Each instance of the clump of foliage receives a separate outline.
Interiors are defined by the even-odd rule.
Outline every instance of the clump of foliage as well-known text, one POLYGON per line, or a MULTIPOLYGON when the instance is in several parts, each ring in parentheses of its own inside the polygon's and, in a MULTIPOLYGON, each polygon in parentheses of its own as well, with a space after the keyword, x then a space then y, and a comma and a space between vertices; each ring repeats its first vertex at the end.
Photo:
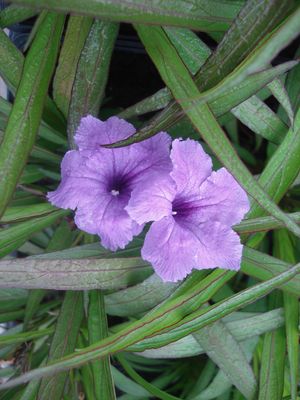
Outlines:
POLYGON ((274 400, 299 398, 299 319, 300 155, 300 76, 299 55, 300 9, 298 0, 163 0, 130 0, 125 2, 109 0, 16 0, 0 13, 0 75, 9 89, 12 100, 0 99, 0 319, 4 332, 0 337, 1 369, 0 399, 101 399, 274 400), (112 252, 100 246, 98 238, 76 228, 71 211, 58 209, 46 201, 46 193, 56 189, 60 181, 60 163, 67 150, 75 148, 74 136, 81 118, 89 114, 102 119, 116 115, 129 121, 138 128, 134 135, 109 147, 129 146, 167 130, 173 139, 181 137, 199 141, 212 158, 215 168, 224 166, 247 192, 251 205, 247 218, 233 227, 245 245, 240 272, 219 269, 194 271, 183 282, 163 283, 149 264, 140 257, 145 231, 124 249, 112 252), (144 63, 133 71, 140 78, 127 85, 130 61, 138 56, 126 53, 116 75, 116 49, 123 38, 122 32, 129 30, 140 40, 144 63), (29 19, 34 23, 22 52, 4 33, 5 28, 29 19), (143 76, 144 98, 132 96, 143 76), (160 89, 154 93, 149 72, 156 74, 160 89), (114 88, 124 82, 125 94, 114 88), (120 99, 126 96, 126 108, 120 99))

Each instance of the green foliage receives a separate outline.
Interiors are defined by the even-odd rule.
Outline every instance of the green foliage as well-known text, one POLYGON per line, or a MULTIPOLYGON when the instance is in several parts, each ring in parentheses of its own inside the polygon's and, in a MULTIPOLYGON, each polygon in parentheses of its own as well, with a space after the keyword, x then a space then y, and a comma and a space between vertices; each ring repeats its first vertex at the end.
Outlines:
MULTIPOLYGON (((0 12, 0 75, 14 96, 13 102, 0 98, 0 309, 0 322, 6 331, 0 335, 0 358, 10 366, 0 370, 0 400, 74 399, 84 395, 86 399, 239 400, 299 400, 299 395, 300 194, 300 78, 298 37, 300 29, 300 8, 297 0, 191 0, 130 0, 125 3, 108 0, 12 0, 12 4, 0 12), (224 165, 247 191, 251 200, 251 209, 243 221, 233 227, 245 243, 241 271, 207 270, 195 271, 182 282, 164 284, 140 256, 143 234, 123 249, 113 253, 101 247, 96 237, 85 234, 76 228, 70 211, 57 209, 46 202, 46 193, 55 188, 60 180, 60 163, 65 151, 74 147, 73 136, 82 116, 90 114, 104 118, 117 113, 140 128, 134 136, 111 146, 118 147, 141 141, 165 129, 174 137, 190 137, 201 142, 212 156, 216 167, 224 165), (147 89, 141 97, 127 92, 126 108, 112 89, 115 80, 121 88, 130 75, 126 62, 138 63, 141 56, 147 64, 142 83, 147 89), (145 48, 146 55, 126 54, 125 67, 119 67, 116 49, 128 29, 139 37, 145 48), (37 16, 23 52, 14 45, 2 29, 37 16), (160 86, 148 87, 148 69, 153 62, 160 80, 160 86)), ((132 92, 141 84, 138 78, 131 82, 132 92)))

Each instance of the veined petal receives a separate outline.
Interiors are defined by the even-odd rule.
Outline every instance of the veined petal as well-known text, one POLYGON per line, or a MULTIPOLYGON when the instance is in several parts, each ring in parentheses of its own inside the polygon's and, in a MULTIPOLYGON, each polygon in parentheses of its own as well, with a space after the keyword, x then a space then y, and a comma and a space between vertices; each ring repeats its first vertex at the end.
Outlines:
POLYGON ((109 144, 126 138, 134 134, 136 130, 133 125, 124 120, 117 117, 111 117, 105 121, 102 121, 90 115, 82 118, 78 128, 75 135, 75 142, 80 150, 86 149, 90 149, 95 150, 100 149, 102 144, 109 144))
POLYGON ((131 193, 131 197, 127 206, 125 209, 133 220, 140 224, 151 221, 157 221, 172 214, 172 201, 176 193, 176 187, 174 182, 168 174, 162 175, 153 174, 153 175, 149 177, 147 182, 144 182, 136 187, 131 193))
POLYGON ((183 279, 193 268, 197 269, 220 268, 238 270, 240 267, 243 246, 241 245, 239 237, 234 231, 218 222, 208 222, 199 226, 195 225, 178 223, 174 217, 166 217, 159 221, 152 224, 148 233, 147 233, 142 251, 142 257, 152 264, 157 274, 165 281, 175 281, 183 279))
POLYGON ((107 195, 101 197, 98 202, 94 202, 90 207, 79 207, 75 214, 75 224, 81 229, 89 233, 99 235, 103 246, 113 251, 117 250, 119 248, 124 248, 133 238, 133 236, 137 235, 143 230, 143 225, 138 225, 129 217, 128 213, 124 210, 124 206, 128 203, 128 198, 125 196, 119 196, 107 195))
POLYGON ((199 205, 203 214, 207 220, 216 220, 226 225, 231 226, 240 222, 251 207, 245 190, 240 186, 234 178, 225 168, 222 168, 216 172, 212 172, 211 176, 203 183, 200 189, 200 198, 199 205))
POLYGON ((205 153, 200 143, 190 139, 183 141, 177 139, 173 141, 171 153, 171 157, 173 164, 173 171, 171 172, 171 176, 174 180, 177 186, 177 196, 188 195, 192 195, 199 192, 199 188, 204 181, 209 177, 212 171, 212 161, 208 154, 205 153))
POLYGON ((99 175, 94 175, 93 170, 91 170, 86 166, 89 159, 89 154, 85 154, 84 152, 70 151, 65 154, 61 165, 62 177, 62 181, 56 190, 48 193, 47 196, 48 200, 54 205, 61 208, 75 210, 80 205, 88 207, 92 203, 95 196, 100 197, 104 190, 99 175))

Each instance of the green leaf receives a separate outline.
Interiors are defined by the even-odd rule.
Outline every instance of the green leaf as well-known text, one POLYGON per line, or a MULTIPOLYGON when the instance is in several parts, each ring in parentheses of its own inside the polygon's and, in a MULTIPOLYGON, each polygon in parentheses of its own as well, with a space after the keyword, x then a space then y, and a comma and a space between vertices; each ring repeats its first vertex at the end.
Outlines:
MULTIPOLYGON (((300 237, 300 228, 278 208, 276 204, 272 202, 259 184, 255 180, 247 169, 237 156, 235 151, 217 122, 209 108, 206 104, 200 104, 192 99, 199 98, 199 92, 188 72, 175 50, 170 44, 166 36, 160 28, 141 26, 136 26, 138 32, 149 54, 155 63, 162 77, 173 92, 175 98, 180 100, 182 108, 201 135, 223 164, 234 176, 257 203, 277 219, 283 222, 287 228, 300 237)), ((300 21, 300 17, 295 23, 295 13, 292 20, 292 25, 300 21)))
POLYGON ((178 287, 178 283, 163 282, 155 273, 144 281, 136 285, 116 292, 105 296, 105 302, 107 313, 111 315, 124 316, 133 316, 151 309, 164 300, 169 297, 172 292, 178 287))
POLYGON ((90 31, 80 56, 74 81, 68 119, 68 135, 70 146, 76 148, 73 137, 82 117, 88 114, 98 116, 100 106, 104 93, 108 76, 108 72, 112 53, 115 41, 118 31, 118 24, 110 23, 99 20, 94 20, 90 31))
POLYGON ((126 287, 135 283, 149 275, 151 270, 149 264, 139 258, 91 259, 73 260, 57 259, 45 260, 34 258, 28 258, 20 260, 17 259, 0 261, 0 276, 1 278, 0 287, 17 287, 33 289, 38 288, 42 289, 65 290, 111 289, 117 289, 126 287))
MULTIPOLYGON (((245 219, 238 224, 233 227, 234 230, 240 234, 271 230, 281 228, 283 227, 283 223, 270 216, 254 218, 249 219, 245 219)), ((300 212, 290 213, 289 217, 293 219, 296 223, 300 224, 300 212)))
POLYGON ((122 355, 118 355, 118 359, 120 362, 122 366, 129 376, 148 391, 151 395, 158 399, 165 400, 180 400, 179 398, 169 394, 163 391, 146 380, 135 371, 122 355))
POLYGON ((218 321, 210 325, 201 329, 193 334, 194 337, 200 344, 203 348, 205 352, 218 366, 228 378, 232 384, 236 386, 243 395, 248 399, 254 399, 255 394, 257 389, 257 385, 255 377, 251 367, 242 349, 238 343, 222 321, 218 321))
MULTIPOLYGON (((285 347, 286 341, 284 332, 284 328, 280 328, 271 333, 266 333, 264 338, 259 384, 259 394, 258 399, 261 400, 282 400, 283 392, 284 373, 285 353, 285 347)), ((273 303, 275 307, 280 303, 279 293, 275 293, 273 297, 273 303)))
MULTIPOLYGON (((83 301, 83 294, 80 292, 67 291, 65 296, 56 325, 55 332, 51 344, 48 360, 50 362, 56 359, 64 356, 72 352, 75 348, 77 337, 84 314, 83 301)), ((42 379, 37 398, 40 400, 47 400, 59 399, 63 396, 64 387, 69 373, 61 373, 49 378, 46 377, 42 379)))
POLYGON ((1 220, 1 224, 8 224, 16 222, 20 222, 29 219, 46 215, 54 211, 57 211, 57 208, 53 206, 49 203, 39 203, 26 206, 16 206, 7 208, 1 220))
POLYGON ((74 82, 78 61, 83 47, 92 23, 92 18, 71 15, 68 21, 68 24, 59 58, 58 65, 55 74, 53 85, 53 97, 58 107, 66 118, 68 117, 69 106, 71 98, 71 94, 74 82))
MULTIPOLYGON (((175 340, 181 328, 179 327, 168 332, 145 339, 132 346, 127 347, 127 351, 142 352, 143 357, 156 358, 182 358, 194 356, 205 353, 203 348, 193 335, 188 335, 176 341, 175 340)), ((237 342, 241 342, 254 337, 273 330, 284 325, 284 316, 282 308, 274 310, 259 315, 253 315, 243 312, 234 313, 226 317, 221 320, 233 336, 237 342)))
MULTIPOLYGON (((231 383, 224 372, 221 369, 215 376, 211 383, 198 395, 195 397, 193 397, 193 400, 206 400, 215 399, 217 396, 222 399, 222 398, 226 392, 231 389, 231 383)), ((247 359, 250 363, 252 357, 253 351, 257 343, 257 338, 252 338, 240 344, 247 359)), ((244 395, 243 398, 244 400, 244 395)))
POLYGON ((36 331, 32 331, 24 332, 16 334, 1 334, 0 337, 0 346, 6 346, 12 344, 20 344, 46 336, 53 334, 54 330, 54 328, 50 327, 52 328, 41 329, 36 331))
POLYGON ((174 46, 177 50, 180 56, 184 61, 187 67, 194 75, 205 62, 209 56, 211 52, 208 46, 201 40, 198 37, 195 33, 190 30, 184 28, 164 27, 163 29, 174 46))
POLYGON ((8 228, 4 228, 0 229, 0 256, 2 257, 8 254, 19 247, 35 233, 45 228, 50 226, 54 223, 60 218, 67 215, 70 211, 62 210, 58 210, 52 212, 47 215, 35 218, 30 219, 27 221, 20 223, 8 228))
POLYGON ((0 28, 4 29, 5 28, 9 27, 14 24, 22 22, 30 18, 34 17, 37 13, 36 9, 31 9, 27 7, 23 7, 12 5, 10 5, 0 11, 0 28))
POLYGON ((201 317, 201 323, 198 319, 197 330, 221 318, 267 294, 275 288, 287 282, 295 277, 300 271, 300 263, 266 282, 257 285, 237 294, 203 310, 192 312, 190 300, 197 298, 197 302, 194 302, 193 309, 199 309, 199 305, 207 301, 220 287, 228 277, 219 271, 213 272, 193 289, 192 292, 178 297, 174 300, 164 303, 162 307, 158 307, 147 315, 136 322, 131 323, 128 327, 104 340, 61 359, 47 366, 33 370, 17 378, 5 383, 0 386, 1 389, 6 389, 29 381, 44 376, 48 376, 53 374, 82 364, 113 353, 120 351, 142 339, 155 334, 159 334, 161 330, 161 321, 163 321, 163 327, 168 326, 170 330, 172 326, 176 326, 176 322, 181 321, 182 333, 175 339, 185 336, 193 331, 193 322, 196 318, 201 317), (192 313, 184 318, 186 312, 192 313))
POLYGON ((77 14, 88 15, 94 16, 104 20, 147 23, 151 24, 183 26, 202 31, 223 31, 227 29, 229 25, 240 9, 242 2, 238 0, 233 0, 229 3, 223 0, 211 0, 209 3, 204 0, 199 0, 196 2, 190 2, 182 0, 166 0, 162 2, 157 2, 154 0, 148 0, 146 4, 143 0, 132 0, 126 4, 126 8, 121 4, 114 1, 96 0, 89 0, 83 3, 79 0, 66 0, 59 2, 51 0, 14 0, 15 3, 34 7, 36 6, 63 12, 73 12, 77 14))
MULTIPOLYGON (((22 76, 24 65, 25 60, 22 54, 7 36, 1 28, 0 31, 0 51, 2 63, 0 60, 0 75, 12 93, 15 94, 19 86, 22 76)), ((49 125, 54 126, 58 129, 63 132, 65 131, 65 122, 56 107, 54 102, 50 97, 46 97, 45 106, 43 113, 43 117, 49 125)), ((51 62, 48 68, 51 66, 51 62)))
MULTIPOLYGON (((298 175, 300 171, 300 161, 299 157, 300 147, 300 111, 299 109, 295 117, 294 127, 289 130, 285 138, 265 167, 258 180, 259 183, 274 201, 274 202, 278 203, 282 198, 298 175)), ((265 214, 263 209, 258 204, 253 204, 251 209, 247 216, 249 218, 258 217, 265 214)))
MULTIPOLYGON (((108 336, 108 331, 104 300, 104 294, 99 290, 94 290, 89 293, 88 329, 89 339, 89 343, 90 345, 103 339, 108 336)), ((108 400, 116 398, 115 394, 114 385, 111 374, 110 359, 109 357, 105 357, 91 363, 91 367, 93 376, 93 380, 94 396, 95 400, 100 400, 104 399, 108 400)))
POLYGON ((0 215, 1 217, 7 205, 11 198, 35 140, 41 117, 43 108, 43 103, 47 93, 51 77, 55 64, 58 51, 64 21, 64 17, 54 14, 48 14, 44 20, 26 58, 23 74, 17 92, 13 108, 8 121, 3 141, 0 148, 0 215))
MULTIPOLYGON (((255 0, 247 2, 233 23, 216 50, 195 76, 195 82, 202 91, 207 90, 215 86, 219 83, 243 61, 251 52, 255 51, 255 47, 262 51, 262 59, 266 60, 265 68, 268 63, 266 55, 271 59, 275 56, 276 51, 280 49, 280 44, 277 38, 272 39, 273 50, 264 55, 264 47, 269 43, 267 35, 273 28, 277 32, 280 26, 279 22, 283 21, 286 15, 290 13, 292 9, 296 8, 296 1, 288 1, 275 0, 270 4, 269 0, 255 0), (265 46, 261 46, 261 41, 265 46)), ((160 131, 165 130, 181 119, 184 115, 177 103, 172 102, 166 109, 152 119, 147 126, 143 128, 130 139, 122 144, 127 144, 139 141, 151 136, 160 131)), ((298 31, 289 29, 288 35, 298 31)), ((227 111, 241 102, 232 105, 227 111)), ((256 92, 254 90, 248 97, 256 92)), ((214 109, 213 111, 217 116, 218 114, 214 109)))
POLYGON ((280 79, 277 79, 267 85, 273 95, 278 101, 287 113, 291 126, 293 126, 294 118, 294 113, 289 97, 287 93, 284 85, 280 79))
MULTIPOLYGON (((263 253, 259 252, 248 247, 244 247, 241 269, 243 273, 256 278, 260 280, 266 280, 271 278, 282 272, 287 271, 292 265, 273 257, 263 253)), ((298 295, 300 291, 300 276, 296 276, 292 281, 288 282, 288 284, 281 287, 281 289, 285 291, 293 294, 298 295)))
MULTIPOLYGON (((286 293, 284 293, 284 304, 287 347, 290 370, 291 398, 293 400, 297 400, 299 371, 299 301, 297 296, 286 293)), ((276 256, 290 263, 295 263, 296 261, 294 251, 294 244, 290 234, 285 230, 281 230, 275 233, 274 238, 274 251, 276 256)))

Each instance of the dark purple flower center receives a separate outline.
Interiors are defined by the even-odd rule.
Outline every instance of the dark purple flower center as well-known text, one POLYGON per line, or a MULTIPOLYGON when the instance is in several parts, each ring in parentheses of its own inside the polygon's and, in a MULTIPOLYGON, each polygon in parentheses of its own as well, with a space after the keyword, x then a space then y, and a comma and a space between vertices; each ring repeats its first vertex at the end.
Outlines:
POLYGON ((192 201, 182 198, 175 198, 172 204, 172 215, 173 215, 175 219, 179 219, 188 217, 193 211, 194 205, 192 201))
POLYGON ((112 176, 108 181, 107 187, 107 191, 113 195, 114 196, 125 195, 129 195, 131 191, 129 179, 125 176, 120 175, 118 176, 112 176))

